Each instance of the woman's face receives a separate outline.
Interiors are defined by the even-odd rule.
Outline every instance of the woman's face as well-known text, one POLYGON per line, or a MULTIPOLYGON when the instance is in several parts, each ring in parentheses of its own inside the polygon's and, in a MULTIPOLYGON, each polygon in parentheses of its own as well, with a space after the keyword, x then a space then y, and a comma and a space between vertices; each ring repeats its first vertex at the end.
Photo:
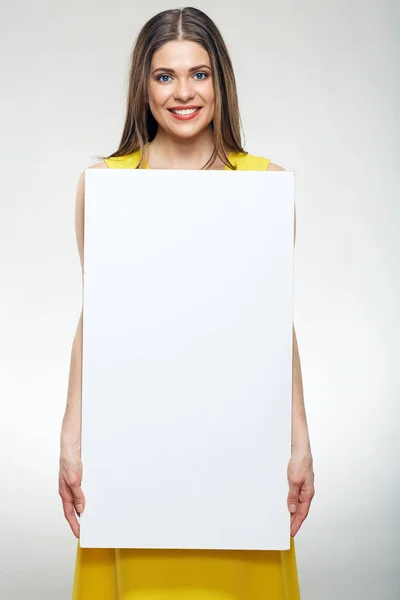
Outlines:
POLYGON ((154 53, 151 64, 148 88, 148 100, 151 111, 159 126, 173 137, 191 138, 210 125, 214 114, 214 88, 210 61, 208 53, 203 46, 195 42, 189 41, 169 41, 154 53), (192 114, 183 114, 181 118, 170 109, 183 109, 192 107, 197 110, 192 114))

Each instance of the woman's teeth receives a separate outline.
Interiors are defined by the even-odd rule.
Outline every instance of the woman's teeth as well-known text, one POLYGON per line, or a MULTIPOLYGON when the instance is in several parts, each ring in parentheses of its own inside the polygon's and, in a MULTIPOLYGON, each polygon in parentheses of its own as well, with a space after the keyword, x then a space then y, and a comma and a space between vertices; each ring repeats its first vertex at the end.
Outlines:
POLYGON ((197 111, 198 109, 196 108, 194 109, 176 110, 171 109, 171 111, 177 114, 182 115, 186 115, 191 114, 197 111))

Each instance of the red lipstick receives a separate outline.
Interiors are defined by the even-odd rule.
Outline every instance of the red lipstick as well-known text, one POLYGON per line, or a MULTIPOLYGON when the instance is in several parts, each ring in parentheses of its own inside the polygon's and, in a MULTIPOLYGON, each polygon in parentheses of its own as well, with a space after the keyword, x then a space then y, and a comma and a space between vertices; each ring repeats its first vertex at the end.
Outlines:
POLYGON ((202 107, 201 107, 194 105, 189 105, 187 106, 175 106, 168 109, 172 116, 179 120, 184 120, 182 121, 190 120, 196 117, 200 111, 202 107), (178 110, 193 109, 198 109, 193 112, 193 113, 186 115, 180 115, 176 113, 172 112, 172 109, 178 110))

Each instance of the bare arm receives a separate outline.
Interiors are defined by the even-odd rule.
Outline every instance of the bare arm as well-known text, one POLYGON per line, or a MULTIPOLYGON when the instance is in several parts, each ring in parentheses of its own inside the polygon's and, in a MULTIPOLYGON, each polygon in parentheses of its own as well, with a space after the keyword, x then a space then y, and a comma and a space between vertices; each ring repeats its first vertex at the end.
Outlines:
MULTIPOLYGON (((82 371, 82 349, 83 327, 83 309, 82 309, 72 346, 69 375, 66 409, 63 420, 61 433, 60 444, 61 452, 80 452, 81 428, 81 393, 82 371)), ((75 228, 82 273, 82 284, 83 282, 84 248, 84 203, 85 181, 85 174, 83 171, 79 178, 77 187, 75 211, 75 228)))
POLYGON ((293 326, 293 356, 292 379, 292 450, 300 450, 304 453, 311 454, 311 451, 304 399, 301 366, 296 334, 294 324, 293 326))
POLYGON ((60 440, 60 447, 61 451, 68 448, 80 453, 81 423, 81 391, 82 369, 82 346, 83 324, 83 310, 80 317, 73 342, 72 347, 70 363, 68 387, 66 408, 62 424, 60 440))
MULTIPOLYGON (((75 512, 79 515, 83 512, 85 504, 85 497, 81 488, 81 484, 83 471, 81 459, 81 419, 82 397, 82 351, 83 329, 83 309, 82 309, 72 346, 69 375, 66 408, 62 423, 60 442, 59 494, 62 499, 64 514, 75 536, 79 539, 80 527, 75 512)), ((76 196, 75 221, 76 236, 82 271, 82 284, 84 277, 84 216, 85 172, 84 170, 79 177, 76 196)), ((107 164, 103 162, 88 168, 107 168, 107 164)))
MULTIPOLYGON (((82 350, 83 328, 83 309, 82 309, 73 342, 71 354, 69 376, 66 408, 63 420, 60 441, 61 451, 80 451, 81 431, 81 407, 82 399, 81 395, 82 383, 82 350)), ((84 227, 85 183, 85 171, 83 171, 78 180, 76 195, 75 212, 75 227, 76 237, 82 272, 82 285, 84 278, 84 227)), ((89 168, 108 168, 104 161, 90 166, 89 168)))
MULTIPOLYGON (((300 450, 304 453, 311 453, 308 429, 304 401, 303 387, 301 367, 299 352, 294 324, 293 325, 293 348, 292 371, 292 450, 300 450)), ((271 162, 266 170, 271 171, 284 171, 284 168, 271 162)), ((296 233, 296 211, 294 206, 294 239, 293 244, 295 247, 296 233)))
MULTIPOLYGON (((304 400, 302 376, 299 352, 294 324, 293 325, 292 382, 292 417, 291 440, 291 456, 288 466, 288 473, 289 490, 287 500, 288 508, 291 515, 290 536, 295 536, 308 514, 312 500, 315 494, 313 462, 308 429, 304 400)), ((294 246, 296 238, 296 211, 294 206, 294 246)), ((269 170, 285 170, 281 167, 269 164, 269 170)))
MULTIPOLYGON (((311 451, 308 428, 304 400, 302 376, 301 366, 297 338, 295 328, 293 323, 293 351, 292 374, 292 450, 296 450, 301 449, 305 454, 308 453, 311 455, 311 451)), ((294 212, 294 244, 295 246, 296 228, 296 212, 294 212)))

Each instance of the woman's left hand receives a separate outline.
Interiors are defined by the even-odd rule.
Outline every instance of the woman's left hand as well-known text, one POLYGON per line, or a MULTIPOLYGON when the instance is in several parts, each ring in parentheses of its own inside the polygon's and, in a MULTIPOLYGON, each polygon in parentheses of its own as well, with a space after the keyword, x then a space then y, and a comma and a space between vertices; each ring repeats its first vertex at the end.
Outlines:
POLYGON ((291 514, 291 526, 290 535, 294 538, 308 514, 311 502, 315 493, 314 482, 313 461, 310 449, 294 448, 292 452, 287 471, 289 485, 288 502, 288 507, 291 514))

